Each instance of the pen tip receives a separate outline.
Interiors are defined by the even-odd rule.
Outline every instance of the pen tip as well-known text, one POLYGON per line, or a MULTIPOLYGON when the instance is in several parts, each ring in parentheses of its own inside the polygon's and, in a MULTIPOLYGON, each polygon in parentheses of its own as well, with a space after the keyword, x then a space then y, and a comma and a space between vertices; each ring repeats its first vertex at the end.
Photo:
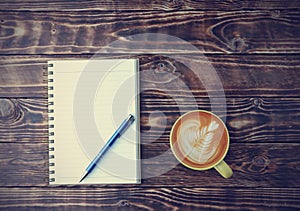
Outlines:
POLYGON ((83 181, 86 177, 88 174, 87 170, 83 175, 79 182, 79 183, 83 181))

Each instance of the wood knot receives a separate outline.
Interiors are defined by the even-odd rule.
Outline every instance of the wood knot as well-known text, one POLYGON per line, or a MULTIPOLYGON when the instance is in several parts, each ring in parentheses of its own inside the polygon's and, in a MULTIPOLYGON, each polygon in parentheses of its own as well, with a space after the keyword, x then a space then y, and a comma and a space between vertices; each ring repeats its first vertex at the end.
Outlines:
POLYGON ((10 100, 6 99, 0 99, 0 117, 1 119, 11 115, 13 112, 14 114, 14 105, 10 100))
POLYGON ((258 107, 262 104, 261 99, 257 98, 253 99, 253 105, 257 107, 258 107))
POLYGON ((19 120, 22 115, 21 111, 17 103, 11 100, 7 99, 0 99, 0 124, 10 124, 19 120))
POLYGON ((56 32, 55 24, 53 23, 51 23, 51 27, 50 31, 51 29, 51 34, 55 34, 56 32))
POLYGON ((118 202, 118 206, 121 207, 130 206, 130 202, 126 200, 122 200, 118 202))
POLYGON ((257 156, 253 158, 255 164, 259 166, 265 166, 268 162, 268 158, 264 156, 257 156))
POLYGON ((281 12, 279 11, 281 10, 271 10, 270 13, 271 16, 275 18, 278 18, 279 17, 281 12))
POLYGON ((178 8, 178 9, 183 6, 184 2, 183 4, 182 0, 172 0, 170 1, 172 4, 172 8, 178 8))
POLYGON ((166 61, 160 60, 158 61, 153 61, 148 64, 142 72, 143 78, 146 79, 143 81, 153 82, 151 83, 159 84, 164 83, 162 84, 173 82, 171 81, 176 80, 181 76, 181 72, 177 71, 176 67, 169 61, 166 61))
POLYGON ((265 171, 268 166, 270 161, 269 161, 268 157, 267 157, 263 155, 258 155, 260 156, 255 156, 252 161, 252 163, 250 167, 251 172, 256 172, 260 173, 265 171))
POLYGON ((174 73, 176 69, 175 68, 172 64, 173 63, 171 63, 167 61, 156 61, 158 62, 153 62, 151 66, 151 68, 155 73, 159 74, 174 73))
POLYGON ((245 48, 247 46, 245 40, 240 37, 241 36, 237 36, 233 38, 230 45, 232 50, 236 52, 242 52, 245 48))

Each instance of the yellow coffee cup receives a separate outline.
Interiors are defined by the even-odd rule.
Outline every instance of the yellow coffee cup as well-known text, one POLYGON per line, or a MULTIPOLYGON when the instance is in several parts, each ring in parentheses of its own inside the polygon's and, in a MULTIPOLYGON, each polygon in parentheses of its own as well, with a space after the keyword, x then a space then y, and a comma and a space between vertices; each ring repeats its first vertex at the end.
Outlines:
POLYGON ((198 170, 206 170, 214 168, 225 178, 228 178, 232 176, 232 169, 228 166, 224 160, 229 148, 229 136, 228 129, 220 118, 211 112, 203 110, 194 110, 184 114, 178 118, 172 127, 170 135, 170 145, 173 153, 177 160, 185 166, 191 169, 198 170))

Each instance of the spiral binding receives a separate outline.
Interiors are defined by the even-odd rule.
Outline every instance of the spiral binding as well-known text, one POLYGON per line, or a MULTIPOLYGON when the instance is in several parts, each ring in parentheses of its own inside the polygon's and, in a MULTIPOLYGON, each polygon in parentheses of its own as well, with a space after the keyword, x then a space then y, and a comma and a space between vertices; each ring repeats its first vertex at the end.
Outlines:
POLYGON ((49 134, 49 183, 55 182, 55 168, 54 170, 55 162, 54 158, 55 160, 54 152, 55 148, 54 145, 55 141, 54 134, 54 123, 53 125, 54 117, 54 104, 53 100, 54 94, 54 88, 51 83, 55 82, 53 76, 54 72, 52 68, 55 66, 51 63, 48 63, 48 75, 47 73, 48 78, 47 83, 48 81, 48 112, 49 130, 48 128, 49 134))

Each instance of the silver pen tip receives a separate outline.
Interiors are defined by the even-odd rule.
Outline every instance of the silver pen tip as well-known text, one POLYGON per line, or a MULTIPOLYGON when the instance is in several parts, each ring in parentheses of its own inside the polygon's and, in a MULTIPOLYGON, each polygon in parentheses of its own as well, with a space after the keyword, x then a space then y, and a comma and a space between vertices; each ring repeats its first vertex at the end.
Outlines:
POLYGON ((85 172, 79 182, 79 183, 83 181, 87 176, 89 172, 85 171, 85 172))

